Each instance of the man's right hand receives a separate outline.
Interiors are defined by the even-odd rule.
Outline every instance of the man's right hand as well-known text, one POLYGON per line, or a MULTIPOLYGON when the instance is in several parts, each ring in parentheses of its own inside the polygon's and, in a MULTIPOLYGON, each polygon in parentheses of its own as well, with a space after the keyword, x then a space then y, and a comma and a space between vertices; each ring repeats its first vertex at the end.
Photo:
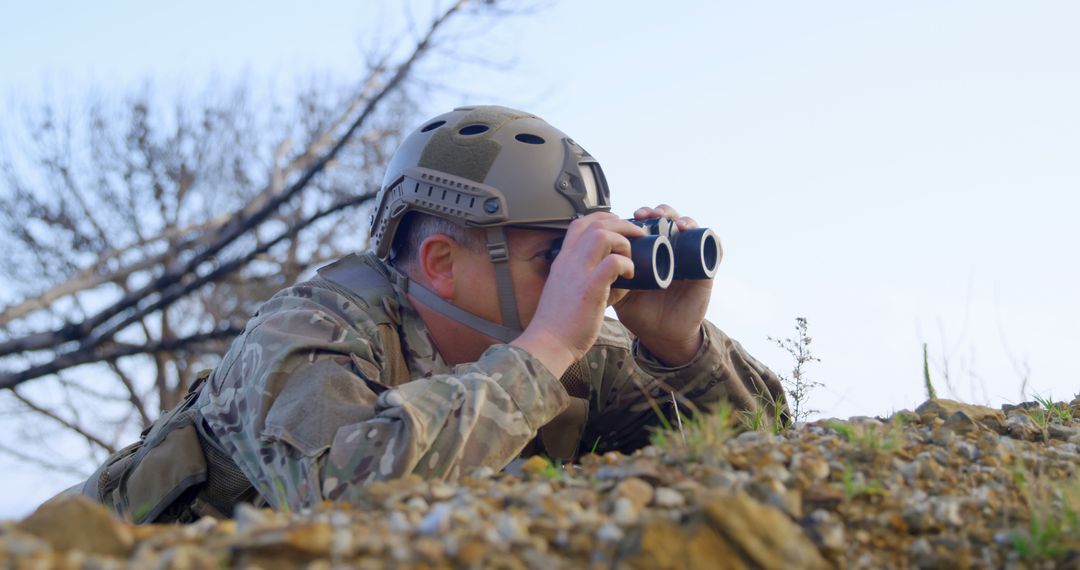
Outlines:
POLYGON ((634 268, 630 256, 630 237, 646 236, 646 230, 607 212, 597 212, 578 219, 569 225, 559 254, 553 262, 535 313, 522 335, 510 343, 529 352, 546 366, 556 377, 560 377, 570 365, 581 359, 597 339, 611 291, 610 287, 617 277, 633 278, 634 268))

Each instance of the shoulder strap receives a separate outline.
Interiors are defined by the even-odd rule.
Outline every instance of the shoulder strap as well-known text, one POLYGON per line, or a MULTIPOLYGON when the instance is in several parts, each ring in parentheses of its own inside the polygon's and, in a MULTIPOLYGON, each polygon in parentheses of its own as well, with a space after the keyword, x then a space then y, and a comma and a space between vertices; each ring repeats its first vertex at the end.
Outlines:
MULTIPOLYGON (((344 257, 333 263, 318 269, 318 276, 331 282, 353 296, 364 301, 370 306, 382 306, 379 298, 396 296, 390 274, 365 261, 363 257, 355 253, 344 257)), ((389 319, 376 325, 384 355, 384 366, 383 383, 392 386, 409 380, 409 372, 402 352, 400 337, 394 325, 389 319)))
POLYGON ((318 276, 331 281, 362 298, 369 296, 373 292, 385 296, 394 296, 395 292, 391 283, 389 274, 384 273, 372 265, 365 262, 362 256, 353 253, 317 270, 318 276))

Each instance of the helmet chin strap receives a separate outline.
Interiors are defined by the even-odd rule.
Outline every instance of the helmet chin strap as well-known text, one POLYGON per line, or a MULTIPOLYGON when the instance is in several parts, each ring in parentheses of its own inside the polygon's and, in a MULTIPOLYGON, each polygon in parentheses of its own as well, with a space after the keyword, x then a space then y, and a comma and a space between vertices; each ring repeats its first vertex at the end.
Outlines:
POLYGON ((503 325, 512 329, 521 330, 522 328, 519 320, 509 263, 507 240, 503 228, 498 226, 487 229, 487 247, 490 259, 494 267, 496 275, 496 283, 503 325))
POLYGON ((495 269, 497 290, 503 324, 495 323, 468 312, 452 304, 425 287, 411 280, 402 272, 392 266, 388 266, 397 285, 405 292, 410 294, 429 308, 452 320, 503 343, 508 343, 522 334, 522 328, 519 320, 508 260, 508 250, 504 231, 500 226, 487 229, 487 250, 495 269))

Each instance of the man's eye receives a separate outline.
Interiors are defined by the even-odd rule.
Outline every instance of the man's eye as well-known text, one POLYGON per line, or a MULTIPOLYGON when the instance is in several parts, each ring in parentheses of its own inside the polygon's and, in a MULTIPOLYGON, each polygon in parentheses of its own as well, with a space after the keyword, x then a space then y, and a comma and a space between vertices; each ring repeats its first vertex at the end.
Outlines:
POLYGON ((552 244, 551 248, 545 251, 541 254, 545 260, 549 262, 549 263, 553 262, 560 252, 562 245, 562 241, 561 239, 552 244))

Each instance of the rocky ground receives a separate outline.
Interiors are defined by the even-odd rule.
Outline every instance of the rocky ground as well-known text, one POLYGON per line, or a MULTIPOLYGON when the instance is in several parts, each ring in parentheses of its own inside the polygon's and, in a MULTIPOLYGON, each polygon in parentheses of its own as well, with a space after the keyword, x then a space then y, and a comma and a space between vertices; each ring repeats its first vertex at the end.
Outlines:
POLYGON ((997 410, 937 399, 887 418, 816 421, 779 434, 760 431, 738 433, 719 422, 694 422, 633 455, 586 456, 578 466, 556 466, 539 457, 517 462, 504 473, 477 472, 453 484, 407 479, 371 485, 365 503, 291 515, 243 507, 232 521, 203 520, 189 526, 129 526, 89 502, 73 499, 48 505, 22 521, 0 522, 0 566, 16 568, 105 568, 332 567, 633 568, 1080 568, 1080 398, 1069 403, 1033 403, 997 410))

